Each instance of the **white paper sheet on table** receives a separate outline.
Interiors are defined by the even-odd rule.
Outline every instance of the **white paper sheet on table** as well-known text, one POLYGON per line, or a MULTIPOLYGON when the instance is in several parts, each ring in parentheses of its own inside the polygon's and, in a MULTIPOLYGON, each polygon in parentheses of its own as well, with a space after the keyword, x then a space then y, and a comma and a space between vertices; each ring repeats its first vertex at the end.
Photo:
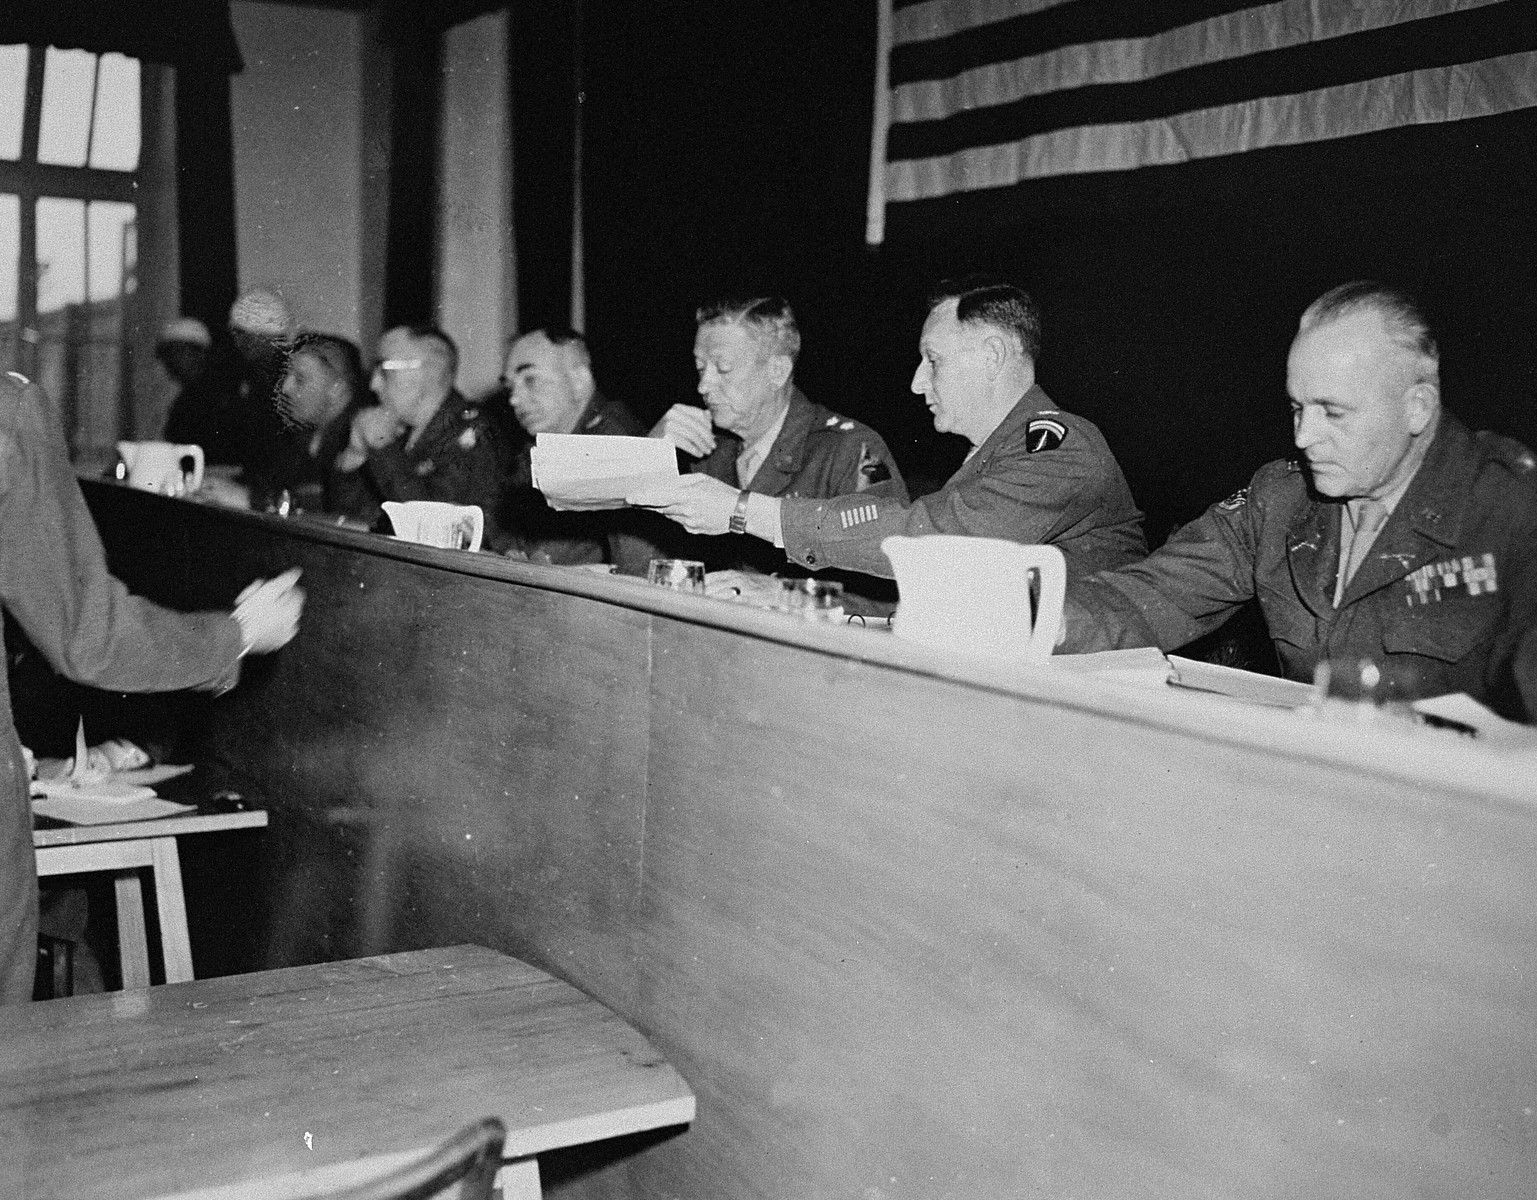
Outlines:
POLYGON ((34 798, 32 802, 32 810, 39 815, 76 824, 92 825, 153 819, 195 810, 195 806, 173 802, 151 794, 131 799, 107 798, 83 790, 76 795, 34 798))
POLYGON ((1311 704, 1316 693, 1313 685, 1250 671, 1169 655, 1169 663, 1173 669, 1169 681, 1174 686, 1218 694, 1250 703, 1285 708, 1299 708, 1311 704))
POLYGON ((565 511, 610 509, 624 507, 626 494, 645 483, 659 478, 678 477, 676 452, 672 442, 657 438, 539 433, 530 454, 534 485, 543 493, 552 508, 565 511))
POLYGON ((161 764, 153 766, 115 772, 102 776, 78 777, 66 774, 31 780, 32 808, 37 814, 78 824, 97 824, 151 819, 193 810, 195 806, 159 798, 151 785, 188 773, 193 769, 190 765, 161 764))

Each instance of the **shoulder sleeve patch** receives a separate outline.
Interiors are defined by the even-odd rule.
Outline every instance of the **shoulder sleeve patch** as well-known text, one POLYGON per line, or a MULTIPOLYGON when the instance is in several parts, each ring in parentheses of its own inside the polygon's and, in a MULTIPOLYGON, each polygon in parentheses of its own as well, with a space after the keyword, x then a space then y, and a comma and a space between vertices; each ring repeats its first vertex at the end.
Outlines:
POLYGON ((1031 454, 1060 448, 1069 432, 1064 424, 1054 419, 1039 417, 1030 421, 1027 427, 1027 451, 1031 454))
POLYGON ((861 491, 892 478, 889 467, 881 456, 871 451, 868 443, 861 443, 857 490, 861 491))
POLYGON ((1220 502, 1215 506, 1218 511, 1227 512, 1234 512, 1244 507, 1247 502, 1249 490, 1247 487, 1240 489, 1228 498, 1220 502))

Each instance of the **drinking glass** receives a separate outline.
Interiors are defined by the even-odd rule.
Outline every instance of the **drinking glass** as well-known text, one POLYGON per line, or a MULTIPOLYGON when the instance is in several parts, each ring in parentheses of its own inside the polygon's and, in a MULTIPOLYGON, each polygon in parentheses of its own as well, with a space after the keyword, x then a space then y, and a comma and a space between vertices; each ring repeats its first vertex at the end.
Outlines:
POLYGON ((1383 715, 1403 719, 1414 719, 1410 703, 1420 695, 1419 673, 1409 664, 1377 661, 1363 657, 1323 659, 1315 667, 1314 682, 1317 693, 1315 703, 1322 708, 1350 710, 1358 720, 1374 720, 1383 715))
POLYGON ((780 609, 807 620, 838 621, 843 620, 843 585, 837 582, 808 578, 786 578, 780 580, 780 609))
POLYGON ((656 558, 649 561, 647 577, 648 582, 675 590, 703 594, 705 590, 705 568, 702 562, 693 560, 656 558))

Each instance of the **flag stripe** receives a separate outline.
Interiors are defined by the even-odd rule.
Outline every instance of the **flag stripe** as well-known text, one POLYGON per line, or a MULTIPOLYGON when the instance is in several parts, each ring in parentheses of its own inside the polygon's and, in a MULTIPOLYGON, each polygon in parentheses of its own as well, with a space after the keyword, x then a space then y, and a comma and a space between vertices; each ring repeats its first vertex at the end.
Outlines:
MULTIPOLYGON (((1402 76, 1478 60, 1495 47, 1509 51, 1537 50, 1537 22, 1526 0, 1508 1, 1478 8, 1188 68, 1138 82, 1094 85, 980 107, 938 120, 894 123, 889 130, 887 160, 925 159, 1018 142, 1034 136, 1076 127, 1123 126, 1200 110, 1234 107, 1272 96, 1330 92, 1363 82, 1362 76, 1402 76)), ((1348 126, 1355 120, 1352 112, 1340 110, 1338 120, 1348 126)))
POLYGON ((1130 0, 1124 4, 1100 0, 1079 0, 980 26, 964 28, 948 36, 893 46, 891 76, 893 84, 948 78, 978 66, 1073 45, 1126 37, 1148 37, 1253 6, 1253 0, 1130 0))
POLYGON ((1071 0, 898 0, 893 23, 893 41, 902 43, 947 37, 964 30, 1005 20, 1066 3, 1071 0))
POLYGON ((886 170, 889 201, 931 198, 969 190, 1009 186, 1028 178, 1179 163, 1196 159, 1356 135, 1404 126, 1470 119, 1537 105, 1537 52, 1528 51, 1447 67, 1412 71, 1294 95, 1265 97, 1241 103, 1187 112, 1171 118, 1106 126, 1081 126, 938 157, 891 162, 886 170))
POLYGON ((953 114, 1082 86, 1144 81, 1202 65, 1329 39, 1502 2, 1498 0, 1399 0, 1363 6, 1331 4, 1320 9, 1315 0, 1282 0, 1188 25, 1149 38, 1124 38, 1083 44, 972 68, 946 80, 919 80, 891 90, 891 119, 898 122, 941 120, 953 114))

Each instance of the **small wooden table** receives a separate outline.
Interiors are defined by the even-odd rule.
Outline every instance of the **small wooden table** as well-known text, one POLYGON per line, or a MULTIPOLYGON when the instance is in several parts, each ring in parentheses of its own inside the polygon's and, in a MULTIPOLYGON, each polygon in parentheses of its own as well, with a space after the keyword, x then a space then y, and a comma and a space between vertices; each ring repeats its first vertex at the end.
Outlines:
POLYGON ((0 1189, 7 1200, 146 1200, 151 1197, 281 1200, 373 1177, 422 1152, 477 1118, 498 1116, 508 1127, 502 1183, 507 1197, 539 1196, 538 1152, 692 1122, 696 1100, 687 1085, 642 1036, 606 1007, 527 963, 469 945, 212 979, 18 1006, 0 1022, 0 1189))
POLYGON ((114 875, 122 979, 124 990, 151 986, 145 915, 138 868, 152 868, 166 982, 184 982, 194 978, 177 840, 180 835, 267 826, 265 810, 222 812, 199 812, 132 822, 36 829, 32 832, 39 877, 107 871, 114 875))

